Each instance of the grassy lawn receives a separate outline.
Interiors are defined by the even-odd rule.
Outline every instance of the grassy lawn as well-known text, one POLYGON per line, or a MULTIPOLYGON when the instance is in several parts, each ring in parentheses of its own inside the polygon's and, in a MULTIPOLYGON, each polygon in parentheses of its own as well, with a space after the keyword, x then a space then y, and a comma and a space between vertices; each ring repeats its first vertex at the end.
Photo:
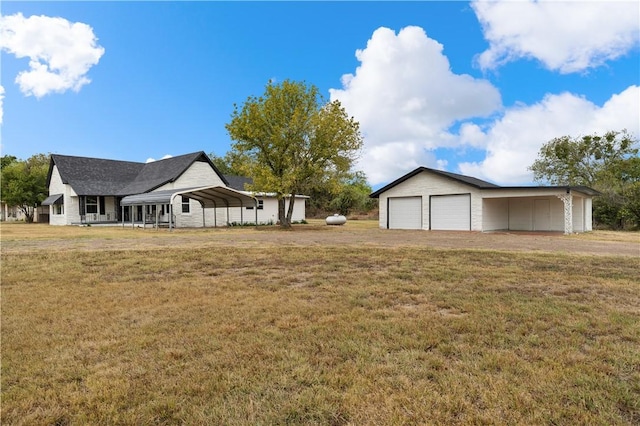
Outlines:
MULTIPOLYGON (((640 423, 640 272, 638 258, 627 257, 365 245, 264 246, 260 243, 208 247, 136 245, 137 238, 155 238, 161 231, 34 226, 2 228, 2 241, 25 241, 26 251, 2 251, 1 289, 2 399, 0 423, 4 425, 65 424, 216 424, 233 425, 524 424, 632 425, 640 423), (64 250, 28 248, 31 240, 84 239, 125 241, 127 249, 64 250)), ((203 233, 196 230, 176 233, 177 239, 203 233)), ((265 232, 239 229, 227 232, 265 232)))

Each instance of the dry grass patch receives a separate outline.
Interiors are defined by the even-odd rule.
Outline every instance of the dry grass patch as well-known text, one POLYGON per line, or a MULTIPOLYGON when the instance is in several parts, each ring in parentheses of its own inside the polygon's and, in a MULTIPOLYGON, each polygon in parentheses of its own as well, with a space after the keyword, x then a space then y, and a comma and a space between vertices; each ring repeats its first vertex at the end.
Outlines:
POLYGON ((312 247, 226 247, 2 253, 2 424, 567 424, 637 424, 640 420, 640 294, 637 259, 418 248, 349 247, 316 246, 312 247))

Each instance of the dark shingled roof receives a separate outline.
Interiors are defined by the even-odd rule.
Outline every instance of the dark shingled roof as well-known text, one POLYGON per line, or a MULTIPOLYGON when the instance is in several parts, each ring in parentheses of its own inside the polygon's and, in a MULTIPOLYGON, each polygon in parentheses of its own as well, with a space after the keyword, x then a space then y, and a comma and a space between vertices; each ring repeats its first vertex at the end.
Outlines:
POLYGON ((449 178, 469 185, 479 189, 495 190, 500 189, 552 189, 575 190, 582 192, 589 195, 599 195, 599 192, 591 188, 584 186, 501 186, 472 177, 453 173, 424 167, 420 167, 370 194, 370 198, 378 198, 384 192, 422 172, 428 172, 449 178))
POLYGON ((49 185, 54 164, 57 167, 63 182, 70 185, 78 195, 123 196, 149 192, 167 183, 174 181, 196 161, 204 161, 210 164, 226 185, 226 180, 219 172, 204 152, 201 151, 147 163, 143 163, 100 159, 52 154, 47 183, 49 185))
POLYGON ((52 154, 47 182, 47 186, 49 185, 54 164, 57 168, 63 183, 69 184, 78 195, 113 195, 118 194, 120 190, 132 182, 146 164, 141 163, 81 157, 52 154))
POLYGON ((382 193, 401 183, 422 172, 429 172, 473 186, 480 189, 501 188, 497 185, 472 177, 424 167, 420 167, 394 181, 369 195, 372 198, 377 198, 382 193))

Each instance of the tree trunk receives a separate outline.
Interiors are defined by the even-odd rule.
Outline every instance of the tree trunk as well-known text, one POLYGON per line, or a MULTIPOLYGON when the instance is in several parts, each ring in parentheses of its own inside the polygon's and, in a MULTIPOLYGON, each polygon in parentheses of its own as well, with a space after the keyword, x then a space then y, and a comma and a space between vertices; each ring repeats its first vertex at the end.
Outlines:
POLYGON ((295 198, 293 194, 292 194, 290 198, 290 201, 287 212, 287 221, 289 225, 290 227, 292 222, 292 217, 293 213, 294 205, 295 198))
POLYGON ((28 223, 33 223, 34 221, 35 209, 33 209, 28 206, 20 206, 19 208, 22 210, 25 216, 25 222, 28 223))
POLYGON ((282 196, 278 199, 278 216, 281 228, 290 228, 291 225, 287 215, 285 211, 285 198, 286 197, 282 196))

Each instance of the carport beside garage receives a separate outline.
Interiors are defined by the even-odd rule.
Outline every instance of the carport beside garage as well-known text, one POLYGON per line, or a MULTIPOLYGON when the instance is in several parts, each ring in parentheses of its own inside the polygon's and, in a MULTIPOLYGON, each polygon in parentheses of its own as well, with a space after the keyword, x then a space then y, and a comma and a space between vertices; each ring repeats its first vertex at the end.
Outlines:
POLYGON ((484 190, 482 196, 482 227, 484 231, 505 230, 542 232, 562 232, 566 233, 591 231, 591 194, 582 192, 578 189, 567 187, 534 187, 516 188, 512 187, 498 189, 484 190))

